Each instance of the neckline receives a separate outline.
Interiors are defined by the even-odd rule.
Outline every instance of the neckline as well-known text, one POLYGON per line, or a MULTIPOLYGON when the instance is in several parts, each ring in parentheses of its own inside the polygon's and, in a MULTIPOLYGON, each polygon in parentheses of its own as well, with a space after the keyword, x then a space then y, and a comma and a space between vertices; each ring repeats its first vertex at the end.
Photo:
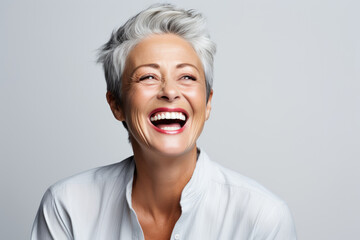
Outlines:
MULTIPOLYGON (((207 154, 200 148, 198 148, 197 151, 198 152, 196 165, 193 173, 189 181, 185 186, 181 193, 180 204, 182 210, 182 214, 186 212, 200 199, 204 192, 209 182, 208 179, 209 174, 208 165, 209 160, 207 154)), ((127 182, 126 189, 126 199, 129 207, 135 212, 132 207, 132 193, 133 181, 135 170, 135 162, 132 155, 131 159, 131 163, 128 170, 127 182)))

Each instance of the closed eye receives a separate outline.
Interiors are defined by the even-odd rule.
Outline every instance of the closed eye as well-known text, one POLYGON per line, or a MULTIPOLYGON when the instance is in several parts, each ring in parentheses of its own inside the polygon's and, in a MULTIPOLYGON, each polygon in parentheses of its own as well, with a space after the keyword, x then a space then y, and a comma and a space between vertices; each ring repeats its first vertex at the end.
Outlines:
POLYGON ((181 79, 188 80, 196 81, 196 78, 190 75, 185 75, 184 77, 183 75, 181 79))
POLYGON ((146 75, 139 78, 140 81, 147 80, 155 80, 156 79, 155 76, 151 75, 146 75))

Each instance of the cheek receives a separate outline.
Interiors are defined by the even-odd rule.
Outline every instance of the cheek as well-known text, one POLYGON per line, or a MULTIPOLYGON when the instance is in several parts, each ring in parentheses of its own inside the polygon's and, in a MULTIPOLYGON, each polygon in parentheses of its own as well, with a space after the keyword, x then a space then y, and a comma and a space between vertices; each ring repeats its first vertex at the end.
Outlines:
POLYGON ((128 113, 135 110, 140 110, 146 108, 147 104, 150 100, 152 98, 155 96, 156 91, 154 88, 138 87, 134 86, 127 92, 124 103, 126 104, 125 108, 125 110, 126 108, 128 113))
POLYGON ((149 109, 149 103, 154 96, 156 96, 156 90, 153 88, 146 88, 139 85, 136 85, 131 87, 124 97, 125 120, 129 128, 129 129, 133 136, 140 136, 140 138, 144 138, 144 131, 145 131, 144 127, 146 124, 147 118, 147 114, 150 110, 149 109))
POLYGON ((206 92, 205 87, 199 86, 198 87, 190 88, 187 89, 183 91, 183 94, 188 101, 191 105, 193 110, 197 114, 204 112, 205 112, 206 102, 206 92))
POLYGON ((125 116, 129 131, 133 138, 138 142, 142 142, 148 145, 146 137, 146 128, 143 127, 146 125, 147 117, 146 115, 148 111, 147 107, 152 95, 147 91, 139 89, 132 88, 128 93, 126 97, 126 116, 125 116))

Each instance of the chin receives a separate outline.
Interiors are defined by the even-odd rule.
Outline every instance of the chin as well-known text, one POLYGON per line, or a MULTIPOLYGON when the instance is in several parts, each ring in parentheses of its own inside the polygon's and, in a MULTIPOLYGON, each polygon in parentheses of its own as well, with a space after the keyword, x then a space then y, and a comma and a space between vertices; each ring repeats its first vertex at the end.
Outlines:
POLYGON ((168 144, 163 144, 156 149, 159 154, 165 156, 170 157, 174 157, 181 156, 190 152, 195 148, 196 148, 196 144, 187 146, 183 144, 172 144, 166 143, 168 144))

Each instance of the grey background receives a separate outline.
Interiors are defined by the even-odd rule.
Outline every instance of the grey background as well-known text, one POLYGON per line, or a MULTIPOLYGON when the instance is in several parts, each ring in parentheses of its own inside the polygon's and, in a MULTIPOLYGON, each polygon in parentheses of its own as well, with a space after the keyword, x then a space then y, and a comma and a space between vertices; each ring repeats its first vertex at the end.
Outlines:
MULTIPOLYGON (((287 202, 294 216, 299 239, 357 239, 360 234, 360 178, 359 174, 360 144, 360 95, 359 70, 360 64, 359 1, 343 0, 313 0, 291 1, 287 0, 189 1, 175 1, 179 6, 197 9, 206 15, 212 37, 218 46, 215 67, 215 82, 212 114, 199 141, 212 159, 260 182, 287 202)), ((33 221, 42 195, 48 186, 60 179, 91 168, 119 161, 131 154, 126 134, 121 124, 114 119, 105 101, 105 83, 101 67, 95 64, 96 49, 107 40, 112 30, 154 1, 20 1, 1 1, 0 6, 0 147, 0 188, 0 239, 28 239, 33 221)))

